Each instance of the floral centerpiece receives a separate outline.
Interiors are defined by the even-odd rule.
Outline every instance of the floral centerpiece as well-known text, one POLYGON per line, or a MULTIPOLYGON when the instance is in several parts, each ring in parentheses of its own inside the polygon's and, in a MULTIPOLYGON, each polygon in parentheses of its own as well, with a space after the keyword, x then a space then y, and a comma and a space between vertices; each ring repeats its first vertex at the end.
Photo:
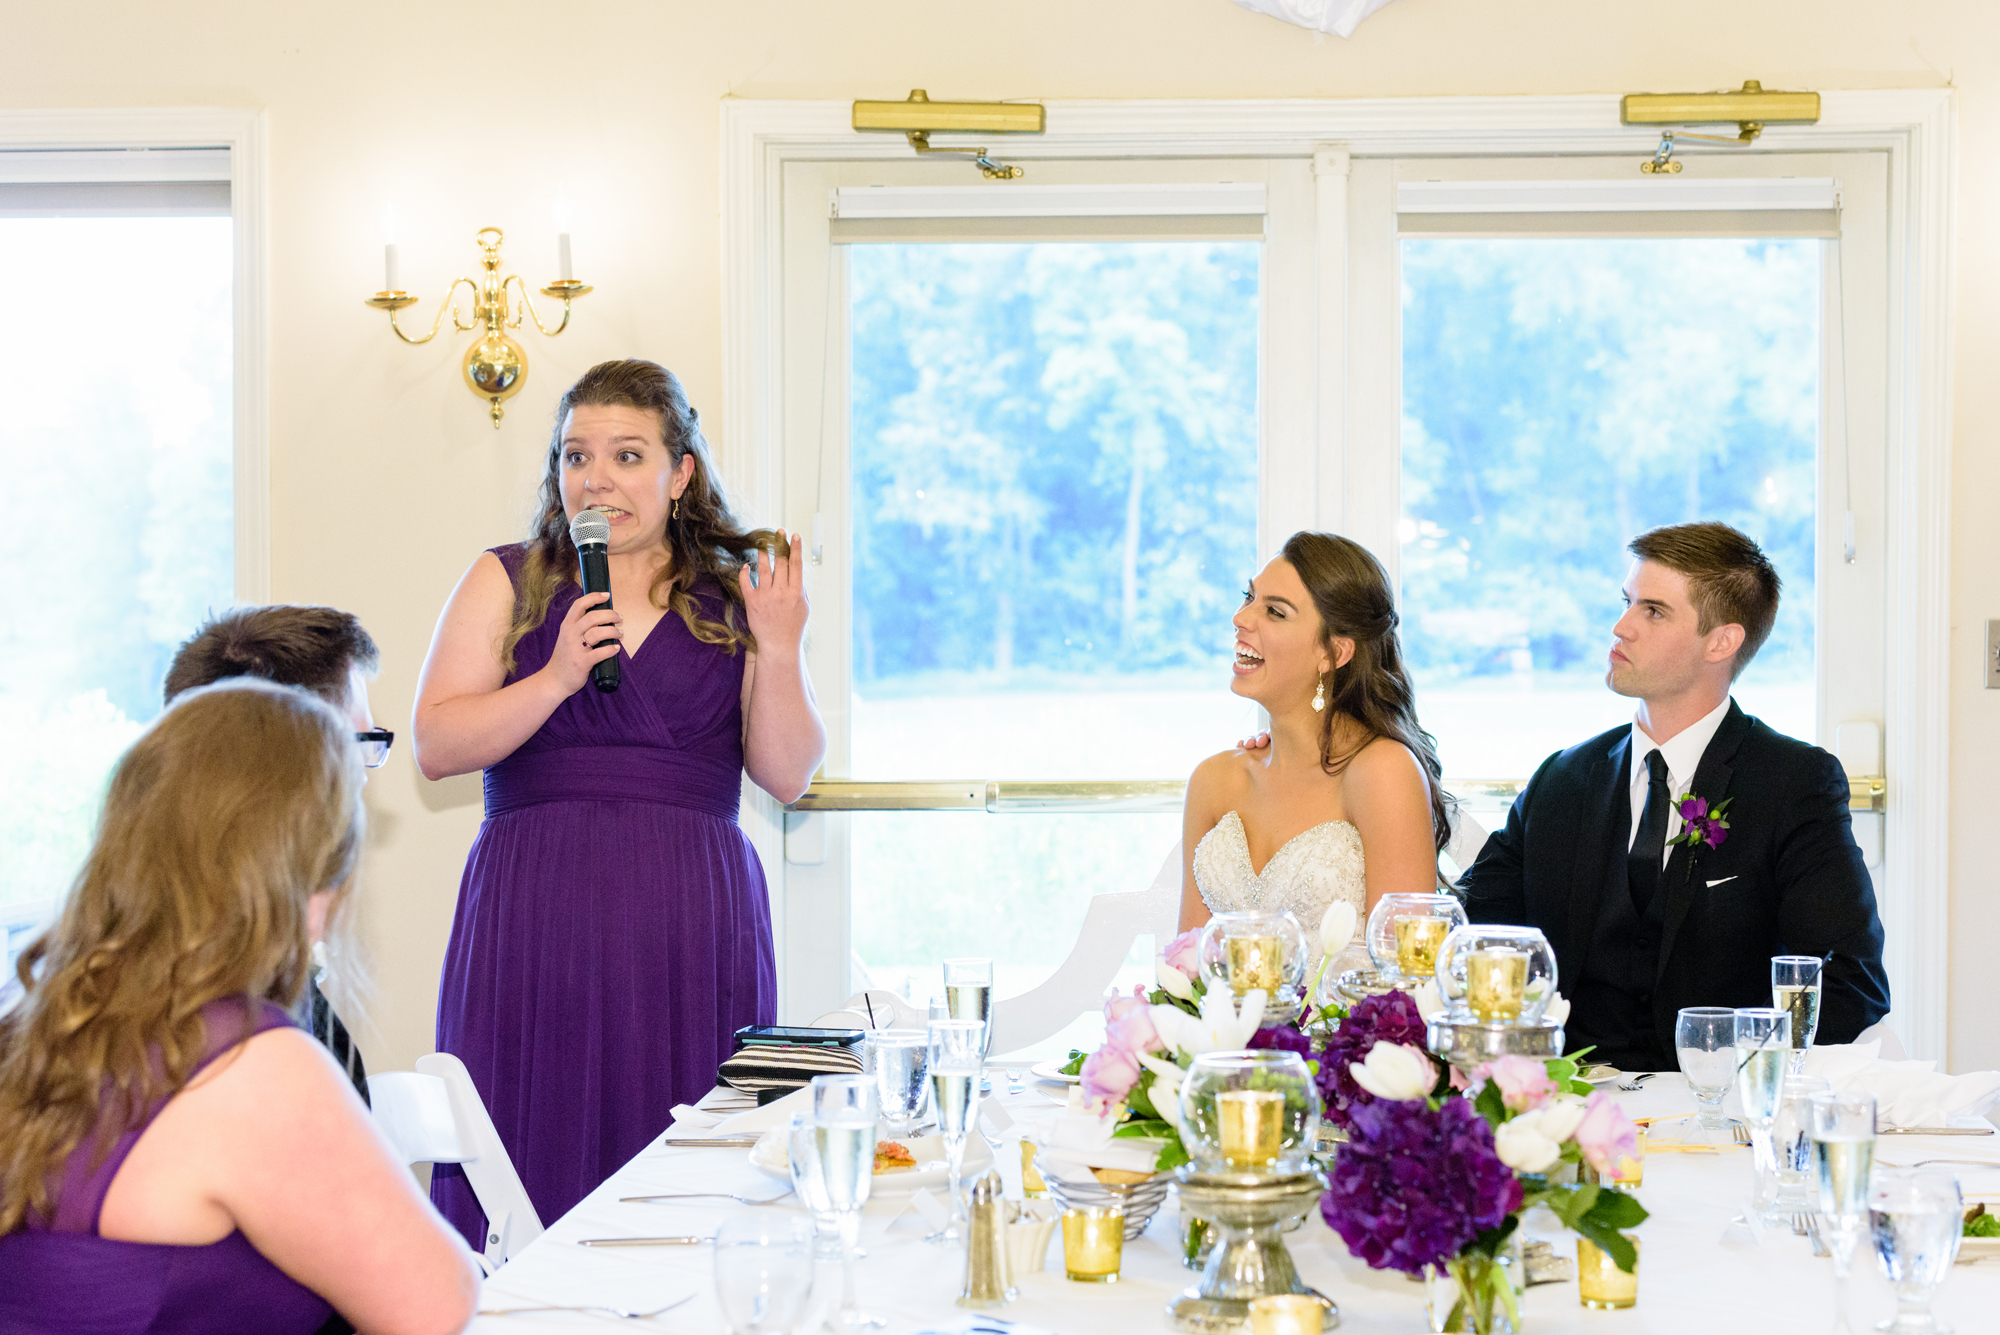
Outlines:
POLYGON ((1520 1316, 1512 1283, 1500 1261, 1526 1209, 1544 1204, 1568 1227, 1598 1245, 1628 1272, 1637 1264, 1634 1244, 1621 1232, 1647 1217, 1636 1199, 1616 1186, 1556 1180, 1561 1167, 1586 1162, 1614 1183, 1636 1154, 1636 1128, 1612 1099, 1577 1079, 1576 1060, 1505 1057, 1478 1068, 1465 1091, 1422 1046, 1423 1021, 1416 999, 1394 992, 1359 1003, 1328 1040, 1319 1075, 1329 1117, 1349 1134, 1332 1167, 1321 1215, 1354 1254, 1371 1266, 1454 1280, 1456 1291, 1441 1329, 1487 1332, 1517 1329, 1520 1316))

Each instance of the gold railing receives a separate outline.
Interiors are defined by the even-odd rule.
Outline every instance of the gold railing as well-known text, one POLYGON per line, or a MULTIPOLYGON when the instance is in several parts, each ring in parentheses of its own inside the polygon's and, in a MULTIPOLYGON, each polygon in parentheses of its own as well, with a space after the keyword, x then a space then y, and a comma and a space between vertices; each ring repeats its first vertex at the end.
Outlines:
MULTIPOLYGON (((786 809, 801 812, 908 811, 985 811, 991 813, 1171 813, 1180 811, 1186 784, 1181 780, 1142 780, 1057 782, 966 780, 904 781, 864 781, 825 779, 815 781, 804 795, 786 809)), ((1482 803, 1509 804, 1528 783, 1525 779, 1446 779, 1445 789, 1459 797, 1482 803)), ((1886 811, 1886 783, 1882 776, 1850 777, 1850 811, 1878 813, 1886 811)))

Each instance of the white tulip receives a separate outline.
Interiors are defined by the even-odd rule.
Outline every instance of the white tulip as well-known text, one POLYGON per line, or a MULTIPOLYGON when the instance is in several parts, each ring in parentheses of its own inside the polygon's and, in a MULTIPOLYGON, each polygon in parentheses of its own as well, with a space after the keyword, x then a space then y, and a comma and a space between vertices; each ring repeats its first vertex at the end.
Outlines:
POLYGON ((1194 995, 1192 984, 1185 974, 1178 969, 1168 965, 1163 959, 1155 959, 1156 984, 1175 998, 1192 1001, 1194 995))
POLYGON ((1148 1096, 1158 1114, 1178 1131, 1181 1127, 1179 1089, 1184 1072, 1174 1063, 1151 1053, 1139 1053, 1138 1059, 1144 1067, 1154 1073, 1155 1079, 1148 1096))
POLYGON ((1322 954, 1331 957, 1345 948, 1351 940, 1356 926, 1357 916, 1353 906, 1343 901, 1337 901, 1329 905, 1319 924, 1319 935, 1322 954))
POLYGON ((1554 1094, 1535 1113, 1542 1134, 1559 1144, 1570 1139, 1583 1119, 1587 1108, 1586 1100, 1574 1094, 1554 1094))
POLYGON ((1414 1100, 1428 1095, 1436 1083, 1437 1069, 1430 1057, 1409 1046, 1377 1041, 1363 1062, 1350 1064, 1350 1072, 1358 1085, 1377 1098, 1394 1101, 1414 1100))
POLYGON ((1558 990, 1551 995, 1544 1012, 1544 1019, 1559 1024, 1566 1021, 1570 1013, 1570 1004, 1558 990))
POLYGON ((1156 1030, 1170 1052, 1191 1057, 1214 1051, 1244 1050, 1261 1022, 1265 1006, 1265 992, 1255 989, 1244 997, 1240 1012, 1227 989, 1218 988, 1205 994, 1200 1003, 1200 1014, 1193 1017, 1174 1005, 1155 1005, 1149 1010, 1156 1030))
POLYGON ((1542 1173, 1559 1161, 1561 1154, 1559 1142, 1546 1135, 1539 1110, 1522 1114, 1499 1125, 1495 1131, 1495 1151, 1503 1163, 1519 1172, 1542 1173))
POLYGON ((1411 994, 1413 1000, 1419 1011, 1421 1017, 1427 1021, 1446 1009, 1442 996, 1434 981, 1426 981, 1419 984, 1411 994))

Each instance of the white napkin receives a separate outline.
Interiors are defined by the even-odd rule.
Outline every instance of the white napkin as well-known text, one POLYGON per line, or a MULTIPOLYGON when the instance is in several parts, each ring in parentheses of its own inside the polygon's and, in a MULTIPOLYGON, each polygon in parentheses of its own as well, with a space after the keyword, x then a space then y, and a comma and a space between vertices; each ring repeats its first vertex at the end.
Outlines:
POLYGON ((2000 1100, 2000 1071, 1977 1072, 1956 1076, 1936 1072, 1934 1061, 1880 1061, 1880 1040, 1857 1044, 1815 1046, 1806 1057, 1805 1074, 1825 1078, 1834 1090, 1868 1092, 1877 1098, 1877 1126, 1894 1128, 1939 1127, 1979 1119, 2000 1100))
POLYGON ((673 1121, 664 1136, 664 1140, 717 1138, 761 1132, 788 1123, 794 1112, 811 1112, 811 1088, 807 1086, 771 1103, 744 1111, 725 1114, 690 1105, 676 1105, 672 1110, 673 1121))
POLYGON ((1152 1173, 1163 1142, 1154 1138, 1114 1138, 1115 1123, 1089 1114, 1067 1113, 1056 1118, 1038 1142, 1037 1168, 1046 1174, 1053 1170, 1058 1177, 1078 1179, 1092 1167, 1152 1173))

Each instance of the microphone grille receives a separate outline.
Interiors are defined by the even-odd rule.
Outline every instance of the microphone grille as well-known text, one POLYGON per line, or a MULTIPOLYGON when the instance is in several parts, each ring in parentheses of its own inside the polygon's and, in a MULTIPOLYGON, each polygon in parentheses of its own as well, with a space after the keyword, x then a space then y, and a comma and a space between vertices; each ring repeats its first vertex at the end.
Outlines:
POLYGON ((574 544, 580 546, 591 543, 608 545, 609 535, 609 521, 601 512, 593 509, 586 509, 577 513, 570 521, 570 535, 574 544))

